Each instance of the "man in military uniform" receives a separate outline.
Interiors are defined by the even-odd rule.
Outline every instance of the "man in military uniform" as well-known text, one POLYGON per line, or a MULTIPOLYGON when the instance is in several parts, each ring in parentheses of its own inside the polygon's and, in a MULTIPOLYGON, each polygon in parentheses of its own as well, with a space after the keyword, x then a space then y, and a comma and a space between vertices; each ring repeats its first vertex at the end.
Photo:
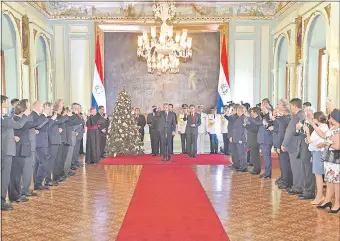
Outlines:
POLYGON ((186 126, 187 123, 186 118, 188 114, 188 106, 187 104, 183 104, 182 107, 182 111, 179 113, 178 118, 177 124, 178 128, 177 128, 179 135, 180 133, 181 140, 182 154, 186 154, 187 149, 186 144, 186 136, 185 132, 186 126))
POLYGON ((160 134, 158 128, 159 120, 160 116, 156 114, 160 111, 157 110, 157 106, 153 105, 152 108, 153 111, 147 115, 147 123, 149 127, 149 131, 151 144, 152 154, 154 156, 158 156, 160 152, 160 134))

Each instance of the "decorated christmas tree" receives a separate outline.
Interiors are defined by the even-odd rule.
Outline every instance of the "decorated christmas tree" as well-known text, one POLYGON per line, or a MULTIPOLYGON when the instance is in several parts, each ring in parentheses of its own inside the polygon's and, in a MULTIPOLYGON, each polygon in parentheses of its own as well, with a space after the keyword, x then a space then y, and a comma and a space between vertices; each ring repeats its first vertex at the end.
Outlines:
POLYGON ((131 103, 131 96, 126 92, 124 88, 120 93, 116 101, 109 131, 108 136, 106 147, 106 153, 111 156, 122 155, 129 155, 144 154, 143 146, 138 129, 137 123, 135 119, 134 110, 131 103))

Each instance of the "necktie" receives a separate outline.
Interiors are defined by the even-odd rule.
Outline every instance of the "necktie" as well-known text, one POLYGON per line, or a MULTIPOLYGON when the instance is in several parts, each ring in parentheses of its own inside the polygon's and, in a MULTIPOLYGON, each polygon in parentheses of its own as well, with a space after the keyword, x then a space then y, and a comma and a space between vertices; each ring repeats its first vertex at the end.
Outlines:
POLYGON ((168 113, 166 111, 166 122, 168 119, 168 113))
POLYGON ((192 121, 194 121, 194 114, 192 112, 192 121))
POLYGON ((215 113, 214 115, 214 120, 215 118, 215 113))

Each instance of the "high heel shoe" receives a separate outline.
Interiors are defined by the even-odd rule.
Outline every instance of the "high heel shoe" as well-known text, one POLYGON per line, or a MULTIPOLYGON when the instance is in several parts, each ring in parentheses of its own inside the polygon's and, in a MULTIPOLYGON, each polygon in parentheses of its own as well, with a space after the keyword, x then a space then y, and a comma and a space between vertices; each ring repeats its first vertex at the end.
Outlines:
POLYGON ((331 210, 327 213, 337 214, 340 210, 340 208, 336 209, 338 210, 331 210))
POLYGON ((317 208, 320 209, 326 209, 328 206, 331 210, 332 204, 331 202, 327 202, 326 204, 322 205, 318 205, 317 208))

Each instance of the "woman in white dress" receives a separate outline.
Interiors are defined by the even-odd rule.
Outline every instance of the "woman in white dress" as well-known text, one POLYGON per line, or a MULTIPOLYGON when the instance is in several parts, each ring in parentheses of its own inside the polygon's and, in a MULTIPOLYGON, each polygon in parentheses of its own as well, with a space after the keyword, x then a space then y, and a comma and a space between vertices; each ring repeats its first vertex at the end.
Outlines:
MULTIPOLYGON (((307 126, 303 126, 306 133, 306 143, 309 144, 308 148, 312 155, 312 169, 314 176, 315 174, 317 191, 315 199, 310 203, 314 205, 319 205, 323 202, 325 198, 323 194, 323 180, 322 176, 324 173, 324 162, 321 160, 322 154, 325 150, 325 148, 319 148, 316 146, 320 143, 325 142, 325 138, 321 137, 315 130, 310 135, 310 130, 307 126)), ((329 129, 327 123, 327 119, 326 115, 322 112, 315 112, 313 115, 313 119, 308 121, 319 128, 325 135, 329 129)))

